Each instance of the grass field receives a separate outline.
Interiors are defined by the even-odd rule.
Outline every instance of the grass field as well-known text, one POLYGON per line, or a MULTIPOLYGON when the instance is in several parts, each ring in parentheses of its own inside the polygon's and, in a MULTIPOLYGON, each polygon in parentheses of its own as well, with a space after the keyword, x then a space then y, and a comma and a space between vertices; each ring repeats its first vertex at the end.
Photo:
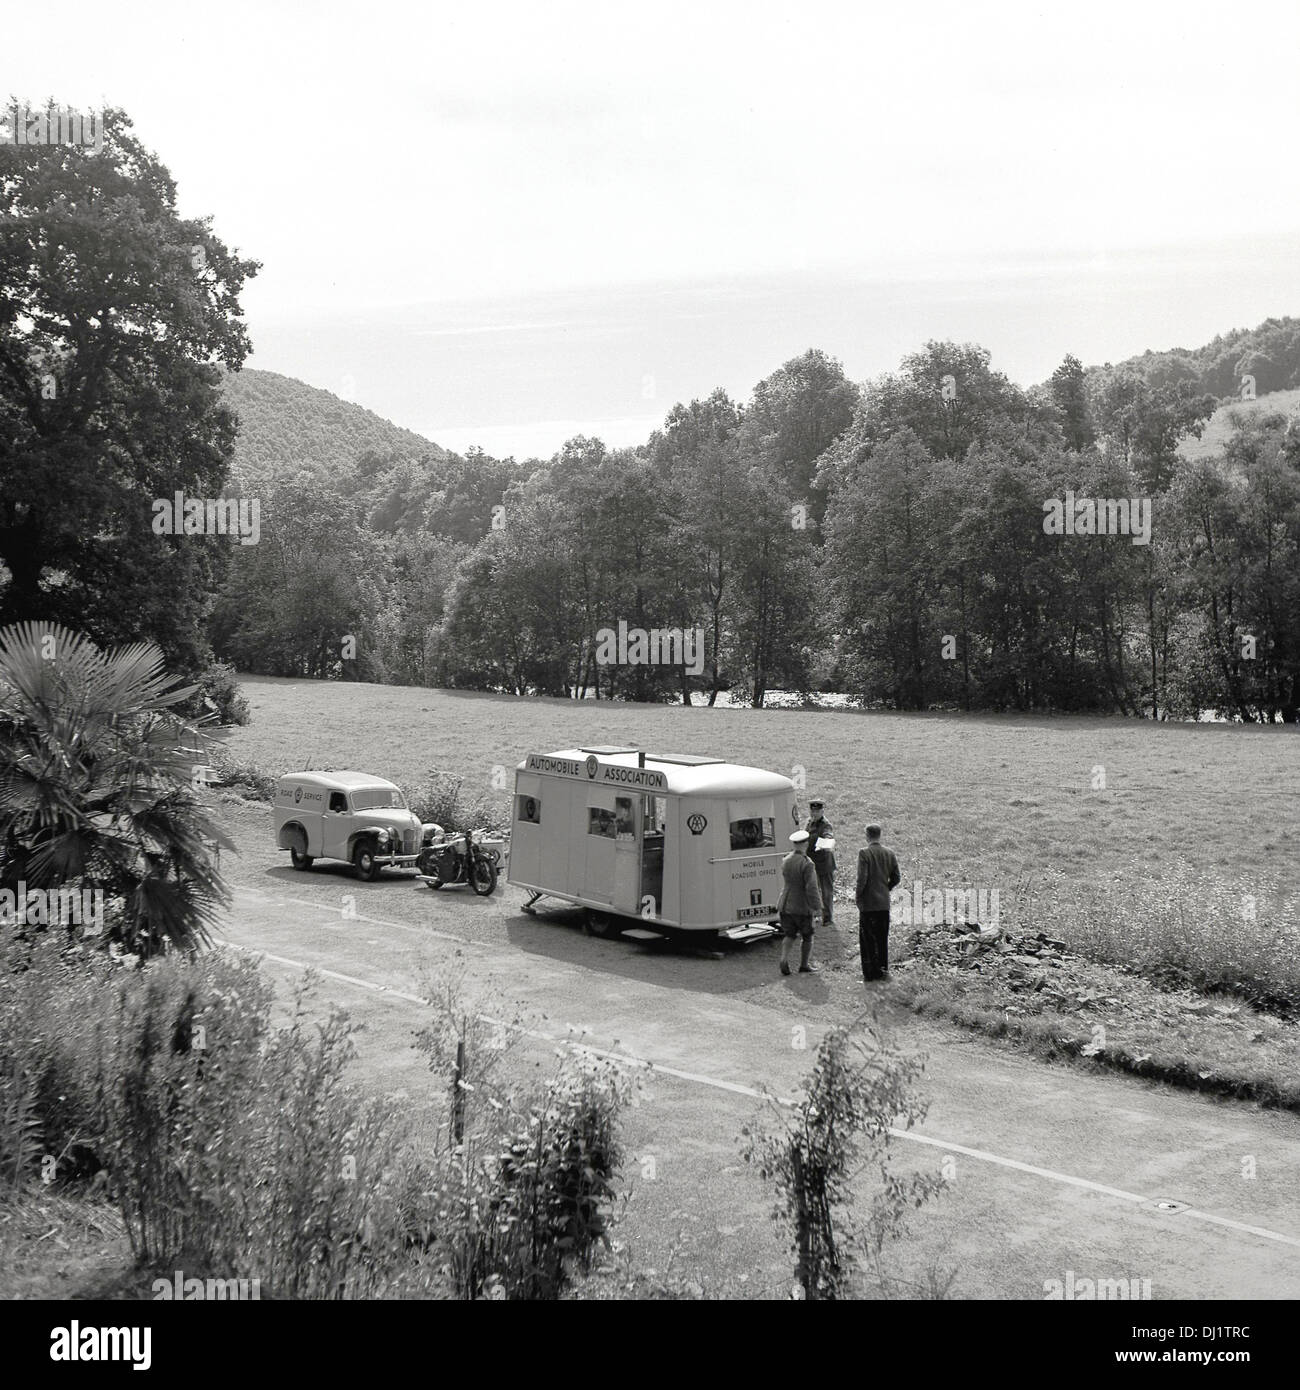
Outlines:
POLYGON ((1207 423, 1200 439, 1188 437, 1179 442, 1179 452, 1186 458, 1193 460, 1220 455, 1235 428, 1234 417, 1247 418, 1252 414, 1278 411, 1290 415, 1300 407, 1300 388, 1267 393, 1252 402, 1234 402, 1220 407, 1207 423))
POLYGON ((515 765, 527 752, 623 741, 653 750, 706 754, 806 778, 807 795, 823 795, 845 859, 851 861, 868 818, 879 818, 909 880, 1002 887, 1004 904, 1019 885, 1055 871, 1084 885, 1136 884, 1186 860, 1239 879, 1263 901, 1271 881, 1288 897, 1300 892, 1300 835, 1294 817, 1300 774, 1300 729, 1219 724, 1176 725, 1092 717, 1048 718, 802 711, 750 711, 532 699, 410 688, 249 677, 242 680, 253 720, 225 738, 230 755, 275 775, 307 766, 354 767, 388 777, 409 789, 436 771, 465 778, 466 790, 505 810, 510 792, 493 787, 493 770, 505 768, 509 787, 515 765))
POLYGON ((505 817, 515 764, 528 752, 624 741, 651 750, 707 754, 804 778, 807 795, 822 794, 840 846, 840 892, 851 891, 852 868, 867 820, 880 819, 900 860, 904 886, 998 890, 1003 922, 1027 922, 1098 958, 1180 970, 1203 985, 1243 984, 1255 995, 1300 1001, 1300 835, 1293 817, 1300 774, 1300 729, 1222 724, 1157 724, 1115 718, 925 715, 813 710, 762 711, 573 702, 408 688, 250 677, 243 681, 253 720, 225 736, 229 756, 275 775, 310 765, 373 771, 412 790, 437 772, 463 778, 465 794, 505 817))

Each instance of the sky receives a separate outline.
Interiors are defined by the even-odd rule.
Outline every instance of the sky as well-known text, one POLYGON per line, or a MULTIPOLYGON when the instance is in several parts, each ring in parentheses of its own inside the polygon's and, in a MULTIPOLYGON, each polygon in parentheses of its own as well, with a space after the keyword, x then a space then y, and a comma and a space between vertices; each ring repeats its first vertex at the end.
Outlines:
POLYGON ((1044 379, 1068 351, 1092 364, 1153 348, 1200 345, 1219 332, 1300 310, 1299 5, 1287 3, 1030 5, 823 3, 340 4, 230 3, 201 9, 118 0, 105 8, 23 7, 7 15, 3 83, 18 99, 121 106, 177 179, 182 213, 212 216, 217 236, 264 266, 241 297, 255 350, 248 364, 305 379, 453 448, 545 457, 576 432, 623 444, 640 442, 674 404, 724 386, 740 400, 782 362, 814 345, 836 355, 856 381, 887 371, 931 337, 979 342, 1022 385, 1044 379))

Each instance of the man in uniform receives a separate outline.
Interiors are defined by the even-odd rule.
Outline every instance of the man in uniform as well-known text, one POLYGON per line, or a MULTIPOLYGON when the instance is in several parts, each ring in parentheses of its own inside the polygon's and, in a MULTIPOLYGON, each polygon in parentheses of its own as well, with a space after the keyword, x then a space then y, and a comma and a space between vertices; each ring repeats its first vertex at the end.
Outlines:
POLYGON ((797 831, 790 835, 791 849, 782 863, 783 888, 777 906, 783 934, 780 967, 781 975, 790 975, 790 953, 795 936, 802 937, 800 973, 818 973, 810 960, 815 930, 822 922, 822 907, 815 868, 807 855, 809 836, 807 831, 797 831))
POLYGON ((889 978, 888 959, 888 938, 890 915, 890 891, 901 881, 896 855, 881 844, 881 828, 877 823, 866 826, 867 846, 859 851, 855 897, 859 912, 859 941, 863 979, 867 982, 889 978))
POLYGON ((825 922, 828 926, 833 924, 833 882, 836 863, 833 851, 829 849, 818 851, 816 845, 819 839, 833 839, 833 826, 824 816, 824 801, 817 799, 809 801, 810 818, 805 827, 809 835, 809 853, 817 875, 825 922))

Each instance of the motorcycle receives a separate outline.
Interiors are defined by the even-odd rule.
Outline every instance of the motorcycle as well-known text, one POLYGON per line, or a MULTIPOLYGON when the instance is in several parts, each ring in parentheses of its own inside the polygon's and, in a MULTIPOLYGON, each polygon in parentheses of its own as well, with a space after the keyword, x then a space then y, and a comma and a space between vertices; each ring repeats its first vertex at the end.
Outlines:
POLYGON ((469 883, 475 895, 488 896, 495 890, 504 841, 490 837, 487 831, 478 829, 437 837, 422 847, 417 867, 419 876, 435 891, 446 885, 469 883))

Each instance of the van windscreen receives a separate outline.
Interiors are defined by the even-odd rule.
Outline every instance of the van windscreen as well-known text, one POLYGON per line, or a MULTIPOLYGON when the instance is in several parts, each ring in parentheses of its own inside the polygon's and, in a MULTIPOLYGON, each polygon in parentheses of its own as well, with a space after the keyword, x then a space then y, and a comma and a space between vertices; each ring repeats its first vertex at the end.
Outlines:
POLYGON ((354 810, 361 811, 372 809, 391 808, 407 809, 407 804, 403 793, 397 788, 363 787, 352 791, 352 802, 354 810))

